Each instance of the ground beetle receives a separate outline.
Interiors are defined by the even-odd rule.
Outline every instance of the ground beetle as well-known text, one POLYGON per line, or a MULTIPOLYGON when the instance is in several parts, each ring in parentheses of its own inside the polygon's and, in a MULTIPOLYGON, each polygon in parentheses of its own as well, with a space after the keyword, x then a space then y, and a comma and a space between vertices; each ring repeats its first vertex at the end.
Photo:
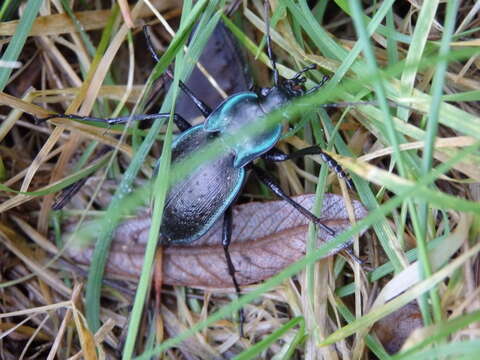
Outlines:
MULTIPOLYGON (((228 250, 231 239, 232 227, 232 206, 241 190, 246 178, 246 171, 250 170, 273 192, 331 235, 335 234, 332 229, 321 223, 320 219, 286 195, 273 178, 263 170, 252 163, 257 158, 278 162, 310 155, 317 155, 352 188, 353 184, 335 160, 316 146, 309 147, 287 155, 274 147, 281 137, 282 125, 278 124, 272 128, 253 135, 243 141, 233 145, 225 144, 220 155, 201 164, 193 172, 170 188, 167 196, 161 228, 161 240, 164 245, 175 245, 192 243, 201 237, 218 221, 223 217, 223 227, 222 244, 225 253, 228 270, 238 295, 240 295, 240 288, 236 280, 234 267, 228 250)), ((178 163, 200 150, 213 141, 222 137, 234 135, 241 128, 259 121, 270 112, 288 104, 292 98, 310 94, 322 86, 327 78, 307 92, 303 86, 306 80, 303 74, 316 66, 307 66, 290 79, 281 80, 272 53, 268 22, 266 21, 267 30, 266 34, 268 55, 273 69, 274 87, 264 88, 257 92, 241 92, 227 98, 213 110, 194 95, 184 83, 180 82, 180 88, 189 96, 206 119, 202 125, 193 126, 176 113, 173 118, 181 133, 174 141, 172 147, 172 164, 178 163)), ((163 114, 137 115, 127 117, 108 119, 70 115, 54 115, 41 120, 60 117, 81 120, 100 121, 111 125, 129 121, 168 118, 170 113, 163 114)), ((148 30, 144 28, 148 46, 154 59, 159 61, 148 35, 148 30)), ((240 323, 244 321, 243 311, 240 309, 240 323)))

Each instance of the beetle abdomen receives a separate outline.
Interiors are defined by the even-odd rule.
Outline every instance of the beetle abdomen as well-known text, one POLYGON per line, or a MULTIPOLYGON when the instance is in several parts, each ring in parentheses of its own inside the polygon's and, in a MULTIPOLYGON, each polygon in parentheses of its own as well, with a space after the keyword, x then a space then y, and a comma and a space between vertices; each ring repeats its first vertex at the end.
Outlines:
MULTIPOLYGON (((166 244, 177 244, 193 242, 209 230, 214 223, 222 216, 227 208, 235 199, 244 181, 245 173, 244 168, 233 168, 235 153, 218 141, 219 150, 214 152, 220 154, 213 158, 202 160, 189 175, 172 185, 167 196, 161 228, 162 242, 166 244)), ((187 159, 192 155, 207 150, 217 137, 214 133, 205 132, 201 125, 190 129, 184 133, 175 141, 172 151, 172 170, 176 169, 175 165, 187 159)))

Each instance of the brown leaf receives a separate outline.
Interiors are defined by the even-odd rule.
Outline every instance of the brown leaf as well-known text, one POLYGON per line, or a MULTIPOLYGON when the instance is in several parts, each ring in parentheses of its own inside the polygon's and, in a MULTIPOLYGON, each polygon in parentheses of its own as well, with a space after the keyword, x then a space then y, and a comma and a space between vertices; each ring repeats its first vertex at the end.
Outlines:
MULTIPOLYGON (((233 207, 233 230, 230 251, 237 273, 237 280, 242 285, 258 282, 274 275, 304 255, 309 222, 306 218, 284 201, 273 201, 269 202, 253 202, 233 207)), ((163 283, 196 287, 223 288, 232 286, 231 279, 228 273, 221 240, 222 230, 220 221, 204 236, 189 246, 172 246, 164 248, 163 271, 163 283)), ((117 229, 107 267, 108 272, 131 277, 138 277, 143 263, 144 247, 147 240, 151 221, 146 211, 142 215, 125 221, 117 229)), ((350 223, 343 197, 332 194, 326 194, 323 203, 322 220, 339 234, 349 227, 350 223)), ((80 251, 71 249, 68 254, 76 261, 84 264, 90 262, 92 248, 80 251)), ((308 209, 312 208, 316 195, 300 195, 293 199, 308 209)), ((357 221, 366 216, 367 210, 357 201, 352 202, 357 221)), ((319 229, 319 243, 333 239, 330 235, 319 229)), ((335 253, 350 245, 350 241, 331 253, 335 253)))
POLYGON ((378 338, 389 354, 394 354, 399 351, 407 339, 414 330, 423 326, 423 322, 419 307, 416 302, 411 302, 380 320, 374 325, 374 330, 378 338))

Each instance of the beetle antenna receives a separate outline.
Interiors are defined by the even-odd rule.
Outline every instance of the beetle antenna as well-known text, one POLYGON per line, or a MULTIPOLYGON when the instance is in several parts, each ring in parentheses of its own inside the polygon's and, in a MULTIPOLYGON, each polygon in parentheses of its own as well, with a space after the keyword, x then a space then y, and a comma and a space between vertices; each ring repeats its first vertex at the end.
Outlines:
POLYGON ((147 47, 153 59, 157 62, 161 61, 160 60, 155 50, 154 50, 150 35, 148 29, 148 25, 144 25, 143 28, 144 35, 146 39, 147 47))
POLYGON ((365 262, 356 256, 350 248, 346 248, 341 251, 341 254, 355 262, 361 266, 365 265, 365 262))
MULTIPOLYGON (((348 102, 342 102, 321 104, 320 107, 341 108, 356 106, 369 105, 377 106, 379 105, 378 101, 374 100, 370 101, 366 101, 348 102)), ((414 108, 389 100, 387 100, 388 105, 394 107, 401 107, 410 110, 415 110, 414 108)))
POLYGON ((278 86, 279 80, 279 74, 276 66, 276 62, 272 52, 271 42, 270 31, 270 26, 268 12, 268 0, 265 0, 264 6, 265 14, 266 33, 267 49, 268 56, 271 62, 273 71, 274 83, 275 86, 278 86))
POLYGON ((308 95, 316 91, 320 88, 330 79, 329 76, 325 75, 324 75, 321 81, 317 85, 305 92, 305 95, 308 95))

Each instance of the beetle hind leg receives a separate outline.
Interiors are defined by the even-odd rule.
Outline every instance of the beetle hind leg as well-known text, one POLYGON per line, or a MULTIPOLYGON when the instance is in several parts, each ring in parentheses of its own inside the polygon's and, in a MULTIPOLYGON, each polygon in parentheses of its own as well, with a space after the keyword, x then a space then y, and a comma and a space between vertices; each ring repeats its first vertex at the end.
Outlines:
POLYGON ((274 179, 266 172, 262 169, 250 163, 250 167, 253 171, 259 180, 263 183, 276 195, 287 202, 303 215, 316 224, 331 236, 335 236, 335 231, 328 226, 322 223, 321 219, 316 216, 308 210, 292 199, 285 193, 274 179))
MULTIPOLYGON (((241 291, 235 275, 236 271, 231 258, 229 250, 229 246, 231 241, 232 229, 232 210, 231 205, 227 210, 224 215, 223 227, 222 232, 222 244, 224 251, 226 259, 227 266, 229 274, 232 279, 235 289, 238 298, 241 296, 241 291)), ((244 338, 243 324, 244 326, 245 318, 243 308, 240 308, 238 312, 239 316, 240 326, 240 336, 244 338)))

